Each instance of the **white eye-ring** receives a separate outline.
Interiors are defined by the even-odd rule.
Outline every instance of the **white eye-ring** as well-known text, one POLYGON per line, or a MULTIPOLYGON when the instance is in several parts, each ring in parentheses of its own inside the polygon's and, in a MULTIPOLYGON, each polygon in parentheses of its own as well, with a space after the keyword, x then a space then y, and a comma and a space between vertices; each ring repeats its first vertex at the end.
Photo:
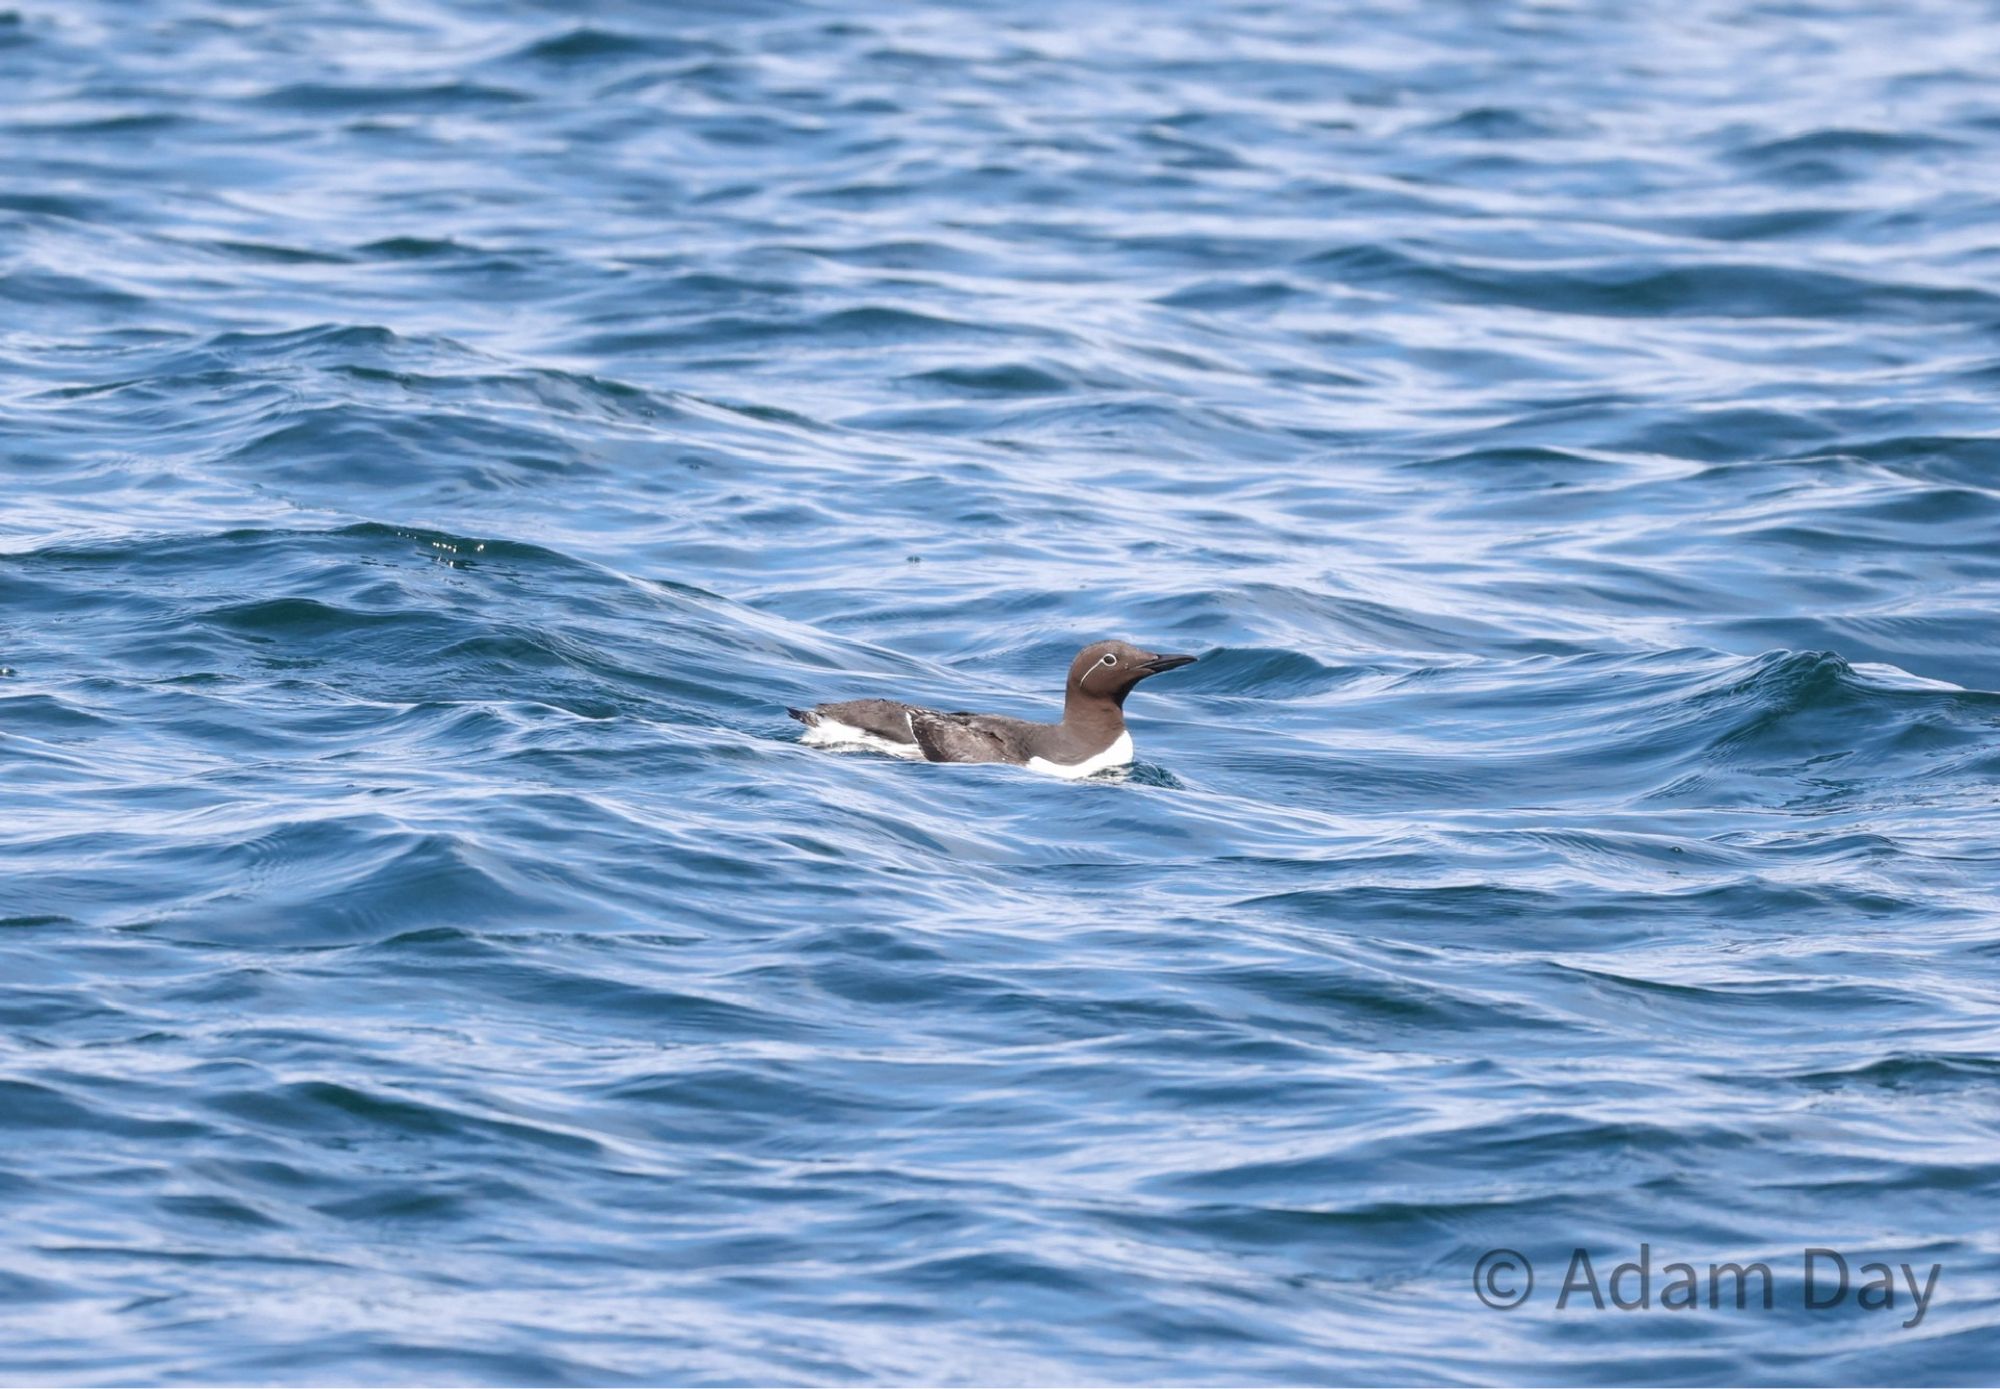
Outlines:
POLYGON ((1106 653, 1101 659, 1102 664, 1107 665, 1117 665, 1117 656, 1113 653, 1106 653))

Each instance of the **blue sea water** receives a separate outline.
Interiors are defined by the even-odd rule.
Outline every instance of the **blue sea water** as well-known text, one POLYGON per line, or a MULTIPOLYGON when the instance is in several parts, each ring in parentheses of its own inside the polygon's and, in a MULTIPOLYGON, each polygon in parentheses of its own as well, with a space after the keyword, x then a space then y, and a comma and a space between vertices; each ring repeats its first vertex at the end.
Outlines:
POLYGON ((2000 1354, 2000 10, 1958 0, 966 4, 496 0, 16 0, 0 23, 0 1371, 6 1383, 1981 1383, 2000 1354), (1202 656, 1133 696, 1134 769, 1084 784, 803 749, 783 706, 878 692, 1031 716, 1051 709, 1075 648, 1105 635, 1202 656), (1651 1263, 1768 1262, 1773 1307, 1557 1302, 1579 1248, 1602 1280, 1644 1248, 1651 1263), (1806 1308, 1802 1252, 1941 1269, 1928 1309, 1806 1308), (1525 1306, 1484 1306, 1474 1265, 1496 1247, 1535 1265, 1525 1306))

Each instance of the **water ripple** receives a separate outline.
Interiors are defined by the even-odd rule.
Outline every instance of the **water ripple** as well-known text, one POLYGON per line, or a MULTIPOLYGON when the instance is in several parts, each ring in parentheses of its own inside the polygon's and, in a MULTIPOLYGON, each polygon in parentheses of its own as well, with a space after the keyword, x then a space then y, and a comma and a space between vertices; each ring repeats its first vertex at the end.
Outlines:
POLYGON ((952 6, 404 4, 78 4, 0 10, 0 987, 0 1379, 9 1382, 1978 1383, 2000 1342, 2000 1262, 1991 1240, 2000 721, 1992 168, 2000 36, 1979 4, 1647 7, 952 6), (1135 767, 1080 784, 801 748, 784 706, 870 693, 1033 714, 1082 640, 1112 633, 1202 657, 1134 698, 1135 767), (1554 1312, 1563 1259, 1585 1246, 1606 1270, 1646 1245, 1663 1261, 1771 1260, 1782 1294, 1771 1314, 1554 1312), (1802 1308, 1799 1250, 1945 1266, 1926 1321, 1802 1308), (1532 1254, 1547 1298, 1503 1316, 1471 1296, 1472 1261, 1496 1245, 1532 1254))

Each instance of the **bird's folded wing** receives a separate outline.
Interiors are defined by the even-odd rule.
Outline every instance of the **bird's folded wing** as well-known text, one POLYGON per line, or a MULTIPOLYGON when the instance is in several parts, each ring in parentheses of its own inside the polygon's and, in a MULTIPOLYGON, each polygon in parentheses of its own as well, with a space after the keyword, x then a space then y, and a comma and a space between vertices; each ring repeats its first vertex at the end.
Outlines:
POLYGON ((806 721, 831 721, 892 742, 907 743, 911 741, 907 719, 911 706, 887 699, 868 698, 837 703, 821 704, 809 712, 814 718, 806 721))
POLYGON ((1009 742, 1003 731, 981 725, 973 715, 914 709, 909 713, 909 726, 918 745, 928 761, 969 763, 1017 761, 1009 742))

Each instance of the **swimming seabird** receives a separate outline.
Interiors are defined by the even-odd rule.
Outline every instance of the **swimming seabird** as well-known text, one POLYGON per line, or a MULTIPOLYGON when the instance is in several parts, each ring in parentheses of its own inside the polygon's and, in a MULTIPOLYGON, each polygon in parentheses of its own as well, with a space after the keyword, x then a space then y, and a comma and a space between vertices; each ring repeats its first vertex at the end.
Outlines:
POLYGON ((1080 778, 1131 762, 1134 746, 1122 713, 1125 699, 1141 679, 1194 662, 1192 655, 1150 653, 1123 641, 1110 640, 1086 646, 1073 661, 1067 679, 1063 717, 1060 723, 1038 723, 997 715, 939 711, 886 699, 868 698, 787 711, 807 727, 801 741, 813 745, 857 745, 933 762, 1006 763, 1067 778, 1080 778))

